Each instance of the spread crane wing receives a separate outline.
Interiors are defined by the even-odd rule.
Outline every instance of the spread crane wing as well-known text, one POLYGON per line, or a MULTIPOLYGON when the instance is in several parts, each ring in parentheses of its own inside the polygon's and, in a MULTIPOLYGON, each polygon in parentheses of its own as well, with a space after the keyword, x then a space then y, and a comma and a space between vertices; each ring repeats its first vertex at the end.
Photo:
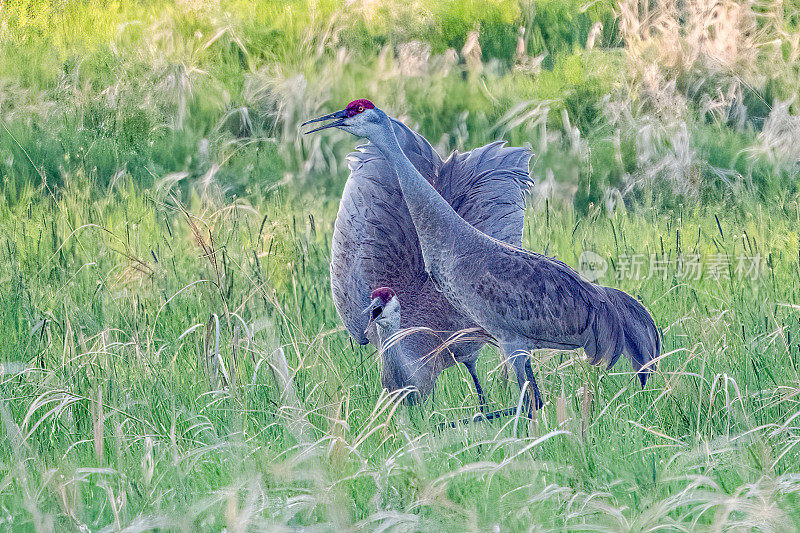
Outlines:
POLYGON ((524 148, 506 147, 504 141, 498 141, 465 153, 454 152, 443 164, 433 185, 461 217, 486 235, 516 246, 521 245, 524 222, 525 195, 532 182, 529 172, 529 164, 532 153, 524 148))
MULTIPOLYGON (((397 293, 403 307, 403 327, 422 325, 441 330, 464 328, 465 318, 455 312, 445 298, 435 292, 426 273, 420 247, 414 226, 393 171, 384 157, 374 145, 366 143, 348 157, 351 174, 345 187, 335 225, 331 255, 331 281, 335 307, 350 333, 361 345, 368 342, 365 332, 369 318, 361 312, 368 303, 371 291, 380 286, 391 286, 397 293)), ((392 121, 396 136, 405 154, 425 178, 432 184, 463 218, 488 235, 515 245, 520 245, 524 218, 524 195, 530 180, 528 173, 530 152, 524 149, 506 148, 501 141, 466 153, 454 153, 445 163, 424 138, 397 121, 392 121)))
MULTIPOLYGON (((335 224, 331 254, 331 283, 335 306, 350 334, 362 345, 368 342, 365 332, 369 318, 361 312, 369 302, 371 291, 380 286, 390 286, 395 290, 404 308, 412 306, 423 289, 426 276, 420 247, 414 226, 394 173, 383 156, 374 145, 366 144, 347 157, 351 174, 345 186, 335 224)), ((426 140, 398 122, 394 122, 396 135, 406 148, 408 157, 428 180, 435 176, 442 164, 442 160, 426 140)))

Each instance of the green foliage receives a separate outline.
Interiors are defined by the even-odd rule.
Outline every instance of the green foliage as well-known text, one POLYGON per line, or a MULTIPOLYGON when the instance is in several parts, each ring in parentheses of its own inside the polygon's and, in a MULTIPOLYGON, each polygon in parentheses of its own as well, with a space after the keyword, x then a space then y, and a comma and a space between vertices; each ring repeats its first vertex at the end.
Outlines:
MULTIPOLYGON (((628 180, 654 185, 651 191, 626 188, 629 207, 648 197, 674 206, 684 181, 709 187, 689 193, 694 198, 714 199, 747 189, 756 196, 775 194, 759 188, 797 180, 797 168, 789 165, 772 174, 772 161, 754 155, 746 165, 738 160, 680 171, 678 176, 647 178, 648 168, 679 157, 666 137, 681 124, 665 122, 641 89, 626 85, 627 55, 614 48, 619 42, 613 3, 551 0, 534 4, 506 0, 435 3, 427 8, 388 0, 376 3, 343 3, 339 0, 242 2, 237 0, 153 3, 132 0, 110 4, 88 1, 73 3, 18 3, 3 12, 5 37, 0 44, 1 82, 5 88, 0 106, 10 134, 0 131, 1 168, 14 180, 59 186, 65 173, 82 167, 104 186, 125 168, 138 184, 148 184, 167 173, 188 172, 192 180, 204 175, 212 162, 223 162, 216 177, 227 180, 231 191, 253 190, 253 180, 268 187, 290 175, 311 179, 327 190, 340 190, 342 176, 334 159, 340 158, 345 145, 309 147, 297 134, 297 124, 312 114, 356 97, 369 96, 396 114, 406 114, 425 135, 440 141, 442 149, 465 149, 503 136, 513 143, 538 147, 547 167, 534 169, 537 178, 552 172, 560 183, 577 188, 581 212, 597 204, 607 189, 625 187, 628 180), (620 140, 628 153, 623 171, 609 137, 617 126, 609 123, 609 106, 628 105, 637 121, 657 121, 658 142, 652 146, 637 137, 635 125, 626 124, 620 140), (460 64, 439 68, 446 48, 460 49, 468 33, 477 27, 486 67, 477 79, 460 64), (523 26, 529 55, 546 54, 537 70, 515 70, 513 64, 519 28, 523 26), (432 57, 420 57, 422 67, 399 64, 409 60, 393 57, 399 46, 415 38, 430 46, 432 57), (546 107, 546 123, 520 119, 513 111, 525 102, 546 107), (596 21, 603 24, 603 35, 592 52, 582 50, 590 28, 596 21), (582 155, 566 144, 567 124, 579 130, 582 155)), ((732 82, 728 73, 702 67, 677 72, 674 87, 690 108, 683 118, 690 134, 689 146, 704 155, 703 124, 728 120, 724 135, 756 141, 748 129, 761 129, 775 102, 792 98, 792 52, 781 47, 782 66, 760 84, 746 83, 726 111, 709 104, 719 97, 718 87, 732 82)))
POLYGON ((524 2, 525 26, 528 34, 527 49, 532 55, 548 54, 544 61, 546 66, 552 67, 555 63, 554 56, 565 53, 570 54, 585 47, 592 25, 599 22, 603 27, 602 33, 596 44, 607 46, 615 46, 619 38, 616 30, 617 20, 614 11, 615 5, 613 1, 603 0, 588 3, 577 0, 546 0, 534 2, 524 2))
POLYGON ((435 19, 437 32, 441 37, 443 46, 459 49, 464 45, 468 33, 477 28, 480 32, 480 43, 484 59, 498 58, 507 63, 512 61, 516 44, 517 30, 514 25, 520 18, 519 4, 515 1, 468 0, 464 2, 445 2, 434 4, 432 11, 435 19))
MULTIPOLYGON (((534 425, 513 418, 451 430, 438 429, 439 422, 467 417, 477 409, 468 374, 456 366, 441 375, 434 399, 410 409, 380 394, 378 368, 368 347, 352 347, 329 297, 328 249, 336 202, 290 205, 276 196, 226 204, 213 185, 204 192, 164 184, 152 189, 136 188, 123 176, 108 194, 92 199, 93 180, 71 173, 56 198, 28 188, 17 189, 15 201, 0 200, 0 314, 3 351, 2 424, 9 437, 0 442, 7 482, 0 491, 6 522, 22 528, 50 522, 58 529, 116 526, 175 528, 190 522, 202 530, 242 527, 387 525, 399 520, 426 529, 462 531, 471 525, 517 530, 533 523, 548 529, 617 529, 626 524, 699 528, 756 521, 784 530, 797 523, 795 472, 800 459, 791 422, 797 411, 792 399, 783 393, 795 378, 797 310, 784 304, 800 297, 794 228, 796 213, 769 212, 757 204, 738 213, 694 208, 578 218, 572 210, 545 205, 528 211, 524 245, 576 264, 583 249, 596 251, 609 264, 603 282, 624 288, 644 301, 664 333, 664 360, 644 391, 625 360, 610 370, 592 368, 576 354, 536 355, 536 371, 548 402, 534 425), (727 275, 688 277, 678 264, 679 255, 697 253, 708 263, 721 253, 731 256, 727 275), (663 275, 632 278, 625 259, 656 250, 669 259, 663 275), (752 278, 737 269, 741 255, 763 254, 763 270, 752 278), (583 507, 576 515, 566 506, 571 501, 583 507), (734 516, 723 512, 733 504, 741 511, 734 516)), ((479 369, 490 399, 497 407, 514 405, 519 394, 497 371, 497 354, 487 347, 479 369)))

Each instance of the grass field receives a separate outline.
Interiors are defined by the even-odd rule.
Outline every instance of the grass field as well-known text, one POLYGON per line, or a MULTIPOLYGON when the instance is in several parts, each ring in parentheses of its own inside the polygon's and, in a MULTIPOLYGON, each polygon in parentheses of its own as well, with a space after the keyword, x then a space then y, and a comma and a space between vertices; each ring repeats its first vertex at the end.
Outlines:
MULTIPOLYGON (((753 7, 759 32, 731 36, 739 55, 721 73, 683 62, 654 72, 653 43, 631 29, 631 3, 596 2, 588 10, 569 1, 549 0, 533 11, 527 2, 477 1, 423 7, 389 2, 152 2, 127 0, 119 2, 0 2, 0 443, 0 525, 6 530, 146 531, 377 530, 786 531, 800 529, 800 212, 796 85, 800 52, 797 11, 780 3, 753 7), (441 151, 472 148, 499 136, 536 153, 523 245, 579 268, 588 257, 601 267, 599 282, 624 289, 645 303, 663 334, 663 359, 644 390, 626 360, 609 370, 589 366, 582 353, 536 353, 533 362, 547 404, 534 421, 516 417, 439 429, 477 412, 477 401, 465 368, 449 368, 438 380, 434 397, 411 408, 381 390, 375 349, 353 345, 333 308, 328 270, 332 227, 346 174, 344 156, 358 141, 341 133, 303 139, 297 123, 364 95, 424 132, 441 151), (462 48, 477 19, 481 24, 479 68, 466 62, 462 48), (514 57, 519 25, 526 28, 525 58, 514 57), (596 22, 604 24, 595 50, 583 46, 596 22), (759 77, 741 65, 773 57, 759 77), (780 58, 768 55, 777 38, 780 58)), ((516 406, 520 395, 493 349, 486 347, 479 369, 493 408, 516 406)))

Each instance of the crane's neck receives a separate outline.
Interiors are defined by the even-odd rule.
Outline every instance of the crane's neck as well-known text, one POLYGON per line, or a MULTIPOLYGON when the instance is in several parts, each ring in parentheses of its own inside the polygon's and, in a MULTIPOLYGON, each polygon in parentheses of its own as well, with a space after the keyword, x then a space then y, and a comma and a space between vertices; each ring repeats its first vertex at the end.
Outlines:
POLYGON ((452 255, 450 247, 468 242, 471 234, 475 232, 474 228, 461 218, 448 203, 420 173, 405 154, 396 137, 391 123, 387 117, 387 124, 380 134, 370 137, 370 141, 380 150, 395 172, 418 236, 426 269, 435 279, 443 259, 452 255))
POLYGON ((391 337, 400 331, 399 324, 390 324, 386 325, 376 324, 380 347, 380 352, 382 371, 382 383, 385 388, 392 391, 412 386, 416 386, 412 379, 414 372, 414 360, 406 352, 403 341, 391 337))

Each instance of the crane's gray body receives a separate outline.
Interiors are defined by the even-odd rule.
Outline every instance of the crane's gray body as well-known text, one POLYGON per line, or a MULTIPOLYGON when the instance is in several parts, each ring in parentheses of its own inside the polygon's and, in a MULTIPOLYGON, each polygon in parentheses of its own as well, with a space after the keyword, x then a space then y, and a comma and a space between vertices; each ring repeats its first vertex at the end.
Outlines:
MULTIPOLYGON (((440 371, 458 361, 471 364, 478 356, 482 341, 456 343, 447 350, 437 350, 452 332, 478 327, 466 314, 457 310, 436 288, 427 273, 417 233, 392 165, 374 144, 366 144, 348 157, 351 174, 346 184, 335 224, 331 253, 331 281, 334 304, 348 331, 359 344, 381 345, 375 326, 368 327, 369 316, 362 311, 370 302, 370 292, 379 287, 392 287, 401 303, 401 328, 425 327, 440 333, 436 335, 420 332, 408 335, 400 341, 395 351, 416 360, 410 383, 384 383, 391 388, 416 387, 423 398, 430 392, 440 371)), ((528 167, 531 153, 523 148, 509 148, 498 142, 464 153, 454 153, 444 162, 424 138, 393 119, 392 126, 403 153, 457 216, 484 233, 504 242, 520 246, 524 222, 525 194, 530 182, 528 167)), ((441 235, 441 246, 447 246, 448 235, 441 235)))
MULTIPOLYGON (((592 364, 599 364, 602 360, 612 366, 622 353, 629 353, 637 371, 660 352, 660 341, 654 322, 643 306, 624 292, 588 282, 569 266, 557 260, 500 242, 476 232, 469 238, 462 237, 453 241, 457 244, 446 253, 429 252, 431 274, 454 306, 493 336, 508 354, 536 349, 584 349, 592 364)), ((646 372, 639 376, 644 384, 646 372)))

